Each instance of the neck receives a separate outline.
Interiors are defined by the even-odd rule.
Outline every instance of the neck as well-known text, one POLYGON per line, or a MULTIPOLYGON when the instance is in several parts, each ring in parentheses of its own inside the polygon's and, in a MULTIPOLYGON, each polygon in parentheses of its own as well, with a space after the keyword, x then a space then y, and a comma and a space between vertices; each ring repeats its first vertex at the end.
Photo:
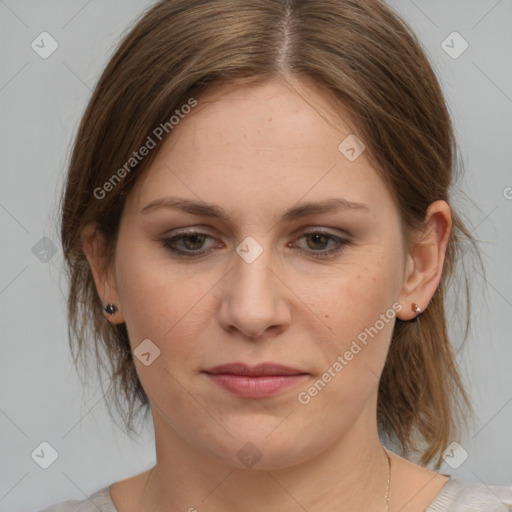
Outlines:
POLYGON ((200 512, 204 510, 229 512, 243 510, 247 512, 266 510, 279 510, 283 512, 295 512, 302 509, 311 512, 362 510, 366 512, 382 512, 386 510, 386 494, 389 471, 387 457, 378 437, 376 424, 369 428, 368 418, 361 417, 349 432, 330 445, 329 449, 292 466, 266 470, 255 467, 248 469, 239 469, 214 457, 209 457, 188 444, 160 417, 155 413, 154 421, 157 444, 157 464, 151 471, 140 500, 139 509, 156 511, 181 510, 200 512))

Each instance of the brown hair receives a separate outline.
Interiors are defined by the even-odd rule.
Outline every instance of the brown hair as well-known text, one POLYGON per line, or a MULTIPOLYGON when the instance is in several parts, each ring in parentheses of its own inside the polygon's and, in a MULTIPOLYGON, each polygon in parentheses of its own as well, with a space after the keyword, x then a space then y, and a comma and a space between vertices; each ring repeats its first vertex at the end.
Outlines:
MULTIPOLYGON (((96 193, 162 123, 166 123, 175 110, 218 84, 254 84, 275 78, 296 79, 313 82, 347 109, 359 135, 388 185, 400 210, 405 239, 408 244, 414 231, 421 229, 428 205, 439 198, 448 201, 457 165, 456 146, 451 121, 439 84, 418 40, 399 16, 379 0, 163 0, 148 10, 126 35, 103 72, 83 116, 73 148, 61 206, 61 238, 70 286, 68 305, 70 343, 75 362, 89 350, 92 337, 98 375, 105 369, 110 380, 110 394, 130 431, 137 412, 150 405, 136 373, 125 324, 111 325, 104 318, 102 307, 79 237, 84 225, 95 220, 106 237, 109 258, 113 258, 119 224, 125 200, 135 182, 150 165, 158 151, 152 151, 131 169, 99 200, 96 193)), ((399 441, 404 452, 420 451, 422 464, 436 459, 439 468, 443 450, 455 435, 458 420, 471 408, 454 361, 454 354, 448 337, 444 302, 448 283, 462 258, 465 241, 470 249, 477 250, 474 240, 452 206, 453 224, 441 281, 429 305, 418 320, 406 322, 397 319, 379 389, 378 420, 383 430, 399 441)), ((467 308, 470 301, 465 273, 467 308)), ((470 319, 468 310, 465 337, 470 319)))

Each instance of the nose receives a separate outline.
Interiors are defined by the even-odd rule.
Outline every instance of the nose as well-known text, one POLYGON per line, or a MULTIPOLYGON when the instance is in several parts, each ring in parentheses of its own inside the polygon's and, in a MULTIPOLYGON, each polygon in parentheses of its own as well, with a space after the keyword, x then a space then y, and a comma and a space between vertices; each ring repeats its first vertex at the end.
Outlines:
POLYGON ((290 292, 272 261, 271 247, 263 247, 262 253, 253 261, 247 260, 235 253, 233 259, 233 268, 222 281, 222 298, 219 313, 219 322, 224 329, 233 332, 239 332, 245 337, 255 341, 284 332, 290 323, 290 310, 288 298, 290 292))

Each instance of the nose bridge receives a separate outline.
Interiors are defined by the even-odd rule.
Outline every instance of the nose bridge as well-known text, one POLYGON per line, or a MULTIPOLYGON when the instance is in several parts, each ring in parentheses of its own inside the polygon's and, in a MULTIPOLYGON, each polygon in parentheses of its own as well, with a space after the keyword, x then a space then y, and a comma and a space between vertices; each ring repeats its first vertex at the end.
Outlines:
POLYGON ((237 246, 234 261, 234 267, 230 275, 223 299, 221 320, 227 328, 235 328, 251 338, 259 336, 269 327, 284 324, 288 321, 288 310, 282 294, 283 290, 280 281, 274 274, 275 259, 270 244, 270 237, 258 239, 247 237, 237 246))
POLYGON ((244 239, 236 248, 235 265, 233 279, 233 290, 237 295, 239 300, 252 302, 253 304, 262 302, 261 306, 265 305, 270 306, 273 301, 275 283, 272 282, 275 278, 271 270, 273 258, 270 242, 270 236, 265 239, 261 236, 257 241, 254 237, 250 236, 244 239))

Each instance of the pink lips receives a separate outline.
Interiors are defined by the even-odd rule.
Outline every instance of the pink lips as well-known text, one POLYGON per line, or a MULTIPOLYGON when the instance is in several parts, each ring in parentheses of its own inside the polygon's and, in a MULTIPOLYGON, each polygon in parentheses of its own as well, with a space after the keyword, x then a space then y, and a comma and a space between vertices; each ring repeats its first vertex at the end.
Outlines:
POLYGON ((273 395, 291 387, 304 380, 309 375, 301 370, 271 363, 265 363, 251 367, 242 363, 232 363, 214 367, 204 371, 217 385, 232 393, 245 398, 265 398, 273 395))

